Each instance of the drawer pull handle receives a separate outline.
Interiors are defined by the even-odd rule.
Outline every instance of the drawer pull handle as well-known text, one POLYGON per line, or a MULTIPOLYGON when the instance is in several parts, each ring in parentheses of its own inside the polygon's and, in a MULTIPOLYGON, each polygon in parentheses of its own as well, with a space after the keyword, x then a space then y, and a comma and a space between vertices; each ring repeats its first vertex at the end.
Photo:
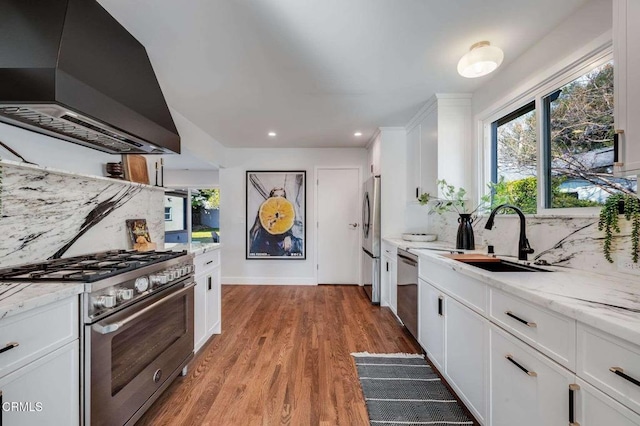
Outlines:
POLYGON ((615 374, 621 377, 637 386, 640 386, 640 381, 626 374, 625 374, 623 369, 619 367, 611 367, 609 370, 615 374))
POLYGON ((207 262, 206 261, 205 265, 209 265, 213 263, 215 261, 212 260, 207 262))
POLYGON ((444 297, 440 296, 438 298, 438 314, 439 316, 443 316, 443 298, 444 297))
POLYGON ((8 351, 20 345, 19 344, 18 342, 10 342, 6 344, 4 348, 0 349, 0 353, 3 353, 8 351))
POLYGON ((519 363, 513 359, 512 355, 508 354, 504 357, 528 375, 532 377, 537 377, 537 373, 532 371, 528 370, 519 363))
POLYGON ((576 384, 570 384, 569 387, 569 426, 580 426, 580 424, 575 421, 575 392, 580 390, 580 386, 576 384))
POLYGON ((537 324, 534 322, 530 322, 523 319, 517 316, 510 311, 506 311, 505 314, 510 317, 532 328, 537 328, 537 324))

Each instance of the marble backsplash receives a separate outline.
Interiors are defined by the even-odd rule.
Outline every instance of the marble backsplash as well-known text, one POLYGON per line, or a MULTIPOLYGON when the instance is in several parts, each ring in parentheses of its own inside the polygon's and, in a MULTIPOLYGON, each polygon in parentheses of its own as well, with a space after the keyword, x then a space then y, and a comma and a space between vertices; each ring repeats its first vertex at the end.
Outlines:
MULTIPOLYGON (((631 261, 630 226, 623 226, 627 221, 621 221, 622 233, 614 238, 614 246, 613 257, 616 263, 612 264, 605 259, 602 251, 603 233, 598 230, 598 217, 581 216, 571 217, 554 216, 556 217, 526 216, 526 232, 531 246, 535 251, 528 259, 533 261, 540 260, 545 261, 552 265, 604 273, 618 271, 618 263, 631 261)), ((484 229, 488 217, 477 217, 473 225, 476 246, 494 245, 496 254, 500 255, 517 256, 520 223, 517 215, 498 214, 495 220, 493 229, 489 230, 484 229)), ((440 240, 455 243, 457 232, 457 214, 447 213, 443 215, 434 214, 430 215, 430 232, 437 233, 440 240)))
POLYGON ((106 178, 83 175, 2 160, 0 166, 2 170, 0 224, 0 267, 44 260, 59 255, 64 257, 113 249, 130 249, 131 245, 125 224, 126 219, 145 218, 147 222, 152 240, 162 247, 164 243, 164 189, 106 178))

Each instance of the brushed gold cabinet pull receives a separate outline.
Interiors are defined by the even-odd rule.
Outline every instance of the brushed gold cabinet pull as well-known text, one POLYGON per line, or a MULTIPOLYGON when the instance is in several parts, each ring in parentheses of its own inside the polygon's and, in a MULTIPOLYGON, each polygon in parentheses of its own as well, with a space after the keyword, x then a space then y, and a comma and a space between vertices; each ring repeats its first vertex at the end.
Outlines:
POLYGON ((508 354, 504 357, 516 366, 521 370, 531 377, 537 377, 537 373, 533 371, 531 371, 527 369, 519 363, 513 359, 513 355, 508 354))

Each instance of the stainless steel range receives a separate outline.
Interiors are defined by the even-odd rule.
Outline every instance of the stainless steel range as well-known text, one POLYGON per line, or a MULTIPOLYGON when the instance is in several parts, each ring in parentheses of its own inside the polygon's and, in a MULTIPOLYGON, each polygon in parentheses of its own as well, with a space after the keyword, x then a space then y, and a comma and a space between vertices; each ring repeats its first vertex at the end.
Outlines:
POLYGON ((194 277, 193 256, 183 252, 157 252, 109 251, 100 253, 19 266, 0 270, 0 280, 40 282, 85 282, 85 288, 82 298, 82 312, 81 327, 83 331, 84 363, 83 373, 84 393, 84 420, 87 425, 133 425, 179 373, 185 373, 188 362, 193 358, 194 342, 194 277))

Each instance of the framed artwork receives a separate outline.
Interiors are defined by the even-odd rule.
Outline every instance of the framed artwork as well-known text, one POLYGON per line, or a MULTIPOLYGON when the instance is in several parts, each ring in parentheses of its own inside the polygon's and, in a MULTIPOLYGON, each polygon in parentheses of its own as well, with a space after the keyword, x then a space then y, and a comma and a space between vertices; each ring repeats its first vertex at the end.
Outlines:
POLYGON ((247 227, 246 244, 246 259, 306 259, 306 171, 246 171, 246 223, 247 227))

